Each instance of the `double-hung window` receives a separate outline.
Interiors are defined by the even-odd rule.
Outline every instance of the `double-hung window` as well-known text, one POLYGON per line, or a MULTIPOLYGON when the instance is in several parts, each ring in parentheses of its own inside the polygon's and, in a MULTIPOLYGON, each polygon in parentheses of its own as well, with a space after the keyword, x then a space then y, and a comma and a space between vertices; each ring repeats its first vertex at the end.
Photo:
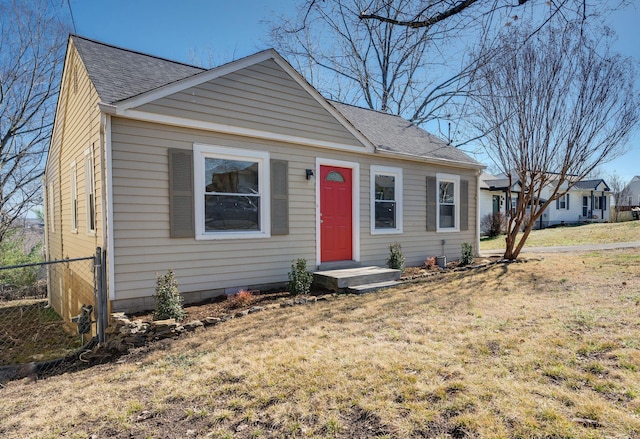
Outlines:
POLYGON ((77 183, 77 170, 76 163, 74 160, 71 164, 70 174, 70 178, 71 212, 71 231, 77 232, 78 226, 78 206, 77 183))
POLYGON ((397 233, 402 233, 402 169, 389 167, 377 166, 371 166, 371 198, 372 202, 371 209, 372 213, 371 218, 371 234, 397 233))
POLYGON ((568 209, 568 194, 563 194, 558 200, 558 209, 560 210, 564 210, 568 209))
POLYGON ((93 149, 90 148, 85 151, 85 192, 86 214, 86 227, 88 235, 96 232, 95 191, 95 177, 94 160, 93 149))
POLYGON ((195 219, 196 239, 219 239, 269 237, 270 233, 269 213, 269 156, 267 152, 197 144, 194 147, 195 219))
POLYGON ((456 175, 444 174, 436 174, 438 195, 437 204, 437 227, 438 231, 459 231, 460 225, 460 177, 456 175))

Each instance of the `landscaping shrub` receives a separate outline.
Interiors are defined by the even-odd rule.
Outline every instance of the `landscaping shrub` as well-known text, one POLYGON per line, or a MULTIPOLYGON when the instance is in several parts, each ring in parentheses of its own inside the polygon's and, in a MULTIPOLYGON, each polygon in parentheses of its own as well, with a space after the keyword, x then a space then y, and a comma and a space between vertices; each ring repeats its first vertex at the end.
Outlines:
POLYGON ((460 264, 461 266, 465 266, 471 264, 473 261, 473 248, 471 244, 467 243, 462 243, 461 248, 462 246, 461 253, 460 264))
POLYGON ((186 314, 183 308, 184 299, 178 288, 178 285, 172 270, 168 270, 167 274, 158 276, 155 296, 156 302, 156 308, 153 315, 153 320, 163 320, 173 318, 179 321, 183 320, 186 314))
POLYGON ((389 257, 386 262, 389 268, 394 269, 403 270, 405 262, 405 258, 402 252, 400 243, 397 242, 390 244, 389 249, 390 253, 389 257))
POLYGON ((491 238, 494 238, 500 235, 505 233, 506 229, 506 216, 500 212, 495 213, 486 215, 482 218, 481 223, 481 227, 482 233, 491 238))
POLYGON ((250 305, 254 300, 255 298, 251 292, 246 290, 241 290, 235 294, 229 295, 227 297, 227 301, 231 308, 239 308, 250 305))
POLYGON ((292 262, 291 269, 288 275, 289 280, 288 287, 290 293, 296 295, 304 295, 309 293, 313 279, 313 274, 307 271, 307 263, 306 259, 300 258, 292 262))

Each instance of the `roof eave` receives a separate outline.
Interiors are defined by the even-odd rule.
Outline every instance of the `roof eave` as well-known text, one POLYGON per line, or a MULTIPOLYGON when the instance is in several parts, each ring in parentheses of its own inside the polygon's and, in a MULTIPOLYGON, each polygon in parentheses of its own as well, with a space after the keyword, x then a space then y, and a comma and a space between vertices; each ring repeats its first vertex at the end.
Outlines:
POLYGON ((387 150, 376 148, 375 153, 385 156, 392 157, 400 157, 406 159, 428 163, 442 165, 459 168, 479 170, 480 171, 486 169, 487 166, 481 163, 462 162, 454 160, 431 157, 421 156, 413 154, 387 150))

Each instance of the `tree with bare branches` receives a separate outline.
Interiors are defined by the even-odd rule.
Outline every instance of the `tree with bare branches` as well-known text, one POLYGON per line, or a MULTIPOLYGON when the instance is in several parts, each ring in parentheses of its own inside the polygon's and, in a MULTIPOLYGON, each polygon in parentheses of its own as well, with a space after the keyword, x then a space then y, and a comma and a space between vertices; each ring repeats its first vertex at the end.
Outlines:
POLYGON ((606 182, 613 193, 615 208, 611 212, 613 222, 617 222, 621 206, 625 205, 628 200, 629 194, 630 193, 629 182, 626 181, 614 171, 614 172, 607 176, 606 182))
POLYGON ((517 207, 509 219, 504 258, 516 259, 534 225, 546 209, 597 166, 608 162, 625 152, 626 143, 639 118, 639 98, 634 86, 634 73, 631 61, 611 52, 606 32, 596 38, 587 35, 577 26, 569 24, 561 27, 551 27, 533 36, 527 26, 513 27, 503 34, 503 56, 479 67, 476 73, 474 100, 477 107, 477 116, 474 121, 475 128, 486 135, 481 140, 489 156, 511 182, 520 181, 523 190, 518 194, 517 207))
MULTIPOLYGON (((295 19, 282 19, 272 26, 271 43, 326 97, 402 116, 417 125, 448 120, 458 120, 465 105, 474 71, 490 57, 501 53, 494 51, 473 52, 483 57, 467 56, 478 44, 491 48, 495 42, 496 30, 524 20, 531 24, 532 33, 554 21, 587 23, 587 19, 609 7, 600 5, 582 8, 584 0, 566 0, 550 3, 544 0, 453 1, 449 0, 306 0, 301 2, 295 19)), ((445 124, 439 133, 449 137, 445 124)))
POLYGON ((24 2, 16 0, 0 0, 0 243, 17 219, 24 217, 33 208, 41 204, 41 178, 52 127, 65 44, 68 30, 52 4, 47 1, 24 2))

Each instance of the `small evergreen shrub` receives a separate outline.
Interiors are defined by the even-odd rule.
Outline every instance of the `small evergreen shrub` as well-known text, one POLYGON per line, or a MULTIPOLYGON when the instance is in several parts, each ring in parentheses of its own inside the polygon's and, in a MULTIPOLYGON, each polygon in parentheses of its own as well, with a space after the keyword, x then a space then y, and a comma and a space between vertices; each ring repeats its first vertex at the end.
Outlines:
POLYGON ((307 271, 307 263, 306 259, 300 258, 292 262, 291 269, 288 275, 289 282, 288 283, 288 288, 290 293, 296 295, 304 295, 309 293, 313 279, 313 274, 307 271))
POLYGON ((473 248, 471 244, 467 243, 462 243, 462 248, 461 252, 460 265, 465 266, 471 264, 473 261, 473 248))
POLYGON ((156 302, 156 308, 153 315, 153 320, 163 320, 173 318, 179 321, 183 320, 186 316, 183 306, 184 299, 178 288, 178 285, 172 270, 168 270, 167 274, 158 276, 155 296, 156 302))
POLYGON ((394 269, 403 270, 405 262, 405 258, 402 252, 400 243, 396 242, 389 245, 390 254, 386 262, 389 268, 394 269))

